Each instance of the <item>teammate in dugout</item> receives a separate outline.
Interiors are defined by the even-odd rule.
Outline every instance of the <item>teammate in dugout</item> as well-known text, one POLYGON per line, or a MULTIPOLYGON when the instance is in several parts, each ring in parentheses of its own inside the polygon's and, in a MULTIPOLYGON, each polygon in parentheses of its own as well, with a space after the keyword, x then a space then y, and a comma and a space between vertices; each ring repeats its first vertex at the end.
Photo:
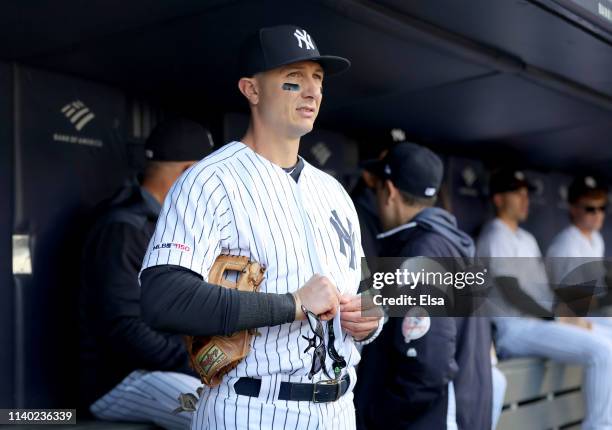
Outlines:
MULTIPOLYGON (((585 418, 581 425, 584 430, 612 429, 612 389, 608 382, 612 369, 612 344, 605 328, 588 322, 582 317, 571 316, 550 320, 533 317, 529 312, 508 301, 503 301, 498 308, 499 316, 494 316, 496 350, 501 358, 540 357, 561 362, 583 365, 584 371, 582 390, 585 407, 585 418)), ((558 305, 550 285, 538 244, 534 236, 518 225, 527 219, 529 211, 529 191, 536 189, 521 170, 503 169, 493 174, 490 180, 491 195, 496 212, 496 218, 484 225, 477 242, 477 255, 483 258, 489 258, 488 271, 491 276, 503 276, 514 279, 519 288, 542 308, 551 311, 558 305)))
POLYGON ((351 63, 344 58, 320 55, 313 39, 305 30, 288 25, 260 29, 245 45, 239 89, 250 105, 251 123, 242 140, 229 143, 192 167, 177 181, 167 197, 141 271, 143 317, 154 327, 195 336, 228 335, 240 330, 257 328, 259 336, 253 337, 250 354, 215 387, 203 390, 192 423, 192 428, 313 428, 354 429, 355 423, 352 389, 356 381, 354 368, 360 357, 354 343, 372 341, 382 327, 381 318, 361 316, 361 305, 357 291, 361 276, 361 250, 359 224, 352 201, 339 183, 298 156, 300 137, 311 131, 320 108, 324 77, 346 70, 351 63), (220 254, 245 256, 266 266, 265 277, 258 293, 228 289, 206 282, 212 264, 220 254), (334 372, 330 350, 331 343, 346 362, 344 368, 334 372), (311 348, 313 331, 323 330, 323 347, 311 348), (304 310, 322 320, 321 326, 310 318, 307 324, 304 310))
MULTIPOLYGON (((355 393, 360 429, 392 429, 431 430, 452 429, 489 430, 494 427, 492 418, 491 339, 490 322, 487 318, 469 317, 436 317, 415 319, 419 308, 412 308, 404 318, 390 318, 380 336, 374 342, 363 349, 363 360, 359 368, 359 385, 355 393)), ((404 142, 396 144, 381 160, 370 160, 363 163, 364 168, 376 176, 375 187, 381 224, 385 231, 377 236, 380 257, 402 257, 402 268, 423 266, 415 261, 420 257, 441 258, 438 264, 465 268, 472 264, 475 248, 473 240, 458 227, 455 217, 444 209, 434 206, 441 189, 444 168, 442 160, 431 150, 413 143, 404 142)), ((398 267, 385 261, 387 272, 398 267)))
POLYGON ((145 142, 146 161, 141 184, 130 184, 121 189, 100 214, 90 232, 83 250, 83 276, 80 294, 80 399, 83 405, 99 420, 150 422, 167 429, 181 430, 190 426, 190 413, 171 414, 179 405, 178 399, 182 392, 195 390, 200 383, 189 364, 189 357, 181 336, 151 329, 141 318, 138 276, 143 258, 154 230, 163 200, 175 180, 188 168, 201 158, 211 153, 213 143, 207 130, 197 123, 184 119, 172 119, 158 125, 145 142))

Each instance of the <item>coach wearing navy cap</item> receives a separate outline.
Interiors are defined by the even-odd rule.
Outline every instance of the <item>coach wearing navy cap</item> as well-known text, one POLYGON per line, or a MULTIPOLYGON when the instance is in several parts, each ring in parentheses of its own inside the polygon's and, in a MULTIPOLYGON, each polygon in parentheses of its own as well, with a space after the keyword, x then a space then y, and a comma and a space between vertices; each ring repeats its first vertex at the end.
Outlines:
MULTIPOLYGON (((471 429, 490 430, 492 426, 491 410, 492 392, 490 351, 491 345, 490 323, 486 319, 476 318, 432 318, 429 330, 416 336, 402 318, 390 318, 379 337, 364 349, 356 391, 356 401, 359 423, 362 428, 411 429, 471 429)), ((379 234, 381 257, 451 257, 462 267, 468 265, 475 252, 473 240, 457 227, 455 217, 443 209, 434 206, 443 180, 443 162, 434 152, 422 146, 404 142, 393 147, 382 160, 365 161, 362 166, 377 177, 376 194, 383 232, 379 234)))
POLYGON ((83 252, 80 303, 81 359, 81 400, 96 418, 107 420, 150 422, 167 429, 185 429, 189 427, 192 413, 171 414, 179 405, 178 396, 184 392, 194 392, 200 384, 188 365, 188 356, 181 336, 154 330, 141 319, 138 274, 146 249, 155 227, 164 198, 177 178, 192 165, 212 151, 212 140, 209 132, 198 123, 184 119, 173 119, 158 125, 145 143, 145 170, 141 184, 132 184, 121 189, 103 211, 90 232, 83 252))

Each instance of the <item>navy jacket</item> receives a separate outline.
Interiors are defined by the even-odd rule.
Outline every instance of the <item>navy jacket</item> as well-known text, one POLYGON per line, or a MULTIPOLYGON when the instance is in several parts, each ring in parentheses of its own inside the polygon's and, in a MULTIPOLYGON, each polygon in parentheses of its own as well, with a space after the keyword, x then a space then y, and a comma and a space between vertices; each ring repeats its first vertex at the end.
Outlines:
MULTIPOLYGON (((362 351, 362 360, 358 368, 358 382, 355 392, 358 426, 363 429, 424 429, 431 430, 446 429, 447 412, 449 404, 449 382, 453 381, 456 410, 456 420, 460 430, 491 430, 492 390, 490 353, 491 337, 489 320, 484 318, 445 317, 431 319, 431 327, 427 334, 419 339, 405 342, 401 327, 403 320, 399 318, 390 318, 379 337, 362 351), (409 349, 416 351, 416 356, 410 353, 409 349)), ((457 228, 454 216, 438 208, 430 208, 421 213, 402 229, 381 239, 381 257, 413 257, 417 256, 470 258, 474 256, 474 245, 472 239, 457 228)))
POLYGON ((376 196, 372 190, 366 187, 364 183, 360 182, 356 187, 351 194, 360 223, 361 239, 362 248, 369 268, 373 269, 374 260, 379 254, 379 242, 375 237, 381 232, 381 228, 377 212, 376 200, 376 196))
POLYGON ((138 277, 144 255, 155 226, 161 207, 153 197, 137 185, 131 185, 121 190, 98 219, 90 233, 83 250, 79 316, 81 339, 81 361, 80 365, 81 399, 84 405, 90 404, 109 391, 135 369, 173 371, 193 374, 188 363, 188 356, 181 336, 154 330, 142 321, 140 307, 140 289, 138 277))

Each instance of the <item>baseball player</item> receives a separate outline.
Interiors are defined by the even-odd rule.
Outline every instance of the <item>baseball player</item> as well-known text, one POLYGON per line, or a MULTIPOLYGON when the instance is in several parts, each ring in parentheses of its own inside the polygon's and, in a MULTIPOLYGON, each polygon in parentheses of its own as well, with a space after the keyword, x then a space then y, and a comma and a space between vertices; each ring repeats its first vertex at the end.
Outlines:
MULTIPOLYGON (((605 281, 604 250, 604 241, 600 231, 603 225, 608 201, 608 187, 600 180, 591 175, 575 177, 568 189, 567 199, 569 206, 569 212, 570 224, 555 236, 546 252, 546 256, 552 283, 558 286, 566 283, 591 281, 595 280, 600 288, 605 281)), ((585 319, 590 322, 593 329, 604 335, 612 336, 612 318, 597 316, 589 316, 585 319)))
POLYGON ((142 184, 131 184, 120 190, 97 220, 90 233, 83 251, 83 279, 80 294, 81 364, 81 388, 80 399, 96 418, 105 420, 151 422, 165 428, 178 430, 189 428, 191 416, 187 413, 176 415, 171 412, 179 406, 178 399, 182 392, 195 390, 199 385, 199 380, 189 366, 188 355, 181 336, 154 330, 141 319, 138 275, 147 246, 155 227, 164 197, 176 179, 189 167, 212 150, 212 141, 208 132, 199 124, 185 119, 174 119, 158 125, 145 143, 146 161, 142 184))
MULTIPOLYGON (((612 390, 607 382, 612 371, 612 343, 610 339, 579 326, 531 317, 515 308, 502 310, 494 319, 496 330, 496 348, 501 358, 536 356, 563 362, 583 365, 585 370, 583 389, 586 407, 586 416, 581 428, 587 430, 612 428, 612 390)), ((529 205, 528 189, 533 189, 522 171, 502 170, 491 176, 491 194, 496 211, 496 218, 484 226, 477 242, 477 255, 481 257, 492 257, 489 267, 489 276, 508 276, 516 278, 520 287, 538 303, 550 310, 553 301, 539 247, 533 236, 518 225, 527 219, 529 205)))
POLYGON ((592 176, 582 176, 574 179, 568 189, 568 197, 570 224, 554 237, 546 253, 546 258, 554 258, 551 265, 551 280, 556 284, 560 284, 565 276, 569 274, 578 265, 583 264, 591 259, 595 261, 603 259, 604 255, 604 242, 600 231, 603 225, 607 203, 608 188, 603 183, 592 176))
POLYGON ((241 141, 231 142, 193 166, 174 185, 167 198, 144 260, 141 275, 144 316, 153 326, 195 336, 226 335, 249 328, 257 328, 258 336, 253 337, 250 354, 216 386, 202 391, 192 423, 192 429, 212 428, 235 429, 260 428, 313 429, 317 428, 350 429, 355 427, 352 389, 356 381, 354 367, 360 358, 354 342, 373 340, 382 324, 380 318, 361 316, 359 295, 361 246, 359 224, 353 204, 339 183, 297 156, 301 136, 311 131, 322 101, 323 79, 348 68, 350 64, 345 58, 320 55, 313 38, 304 29, 285 25, 260 29, 244 46, 242 77, 237 86, 251 108, 250 126, 241 141), (210 267, 220 253, 248 257, 267 267, 259 293, 230 290, 206 282, 210 267), (324 339, 313 347, 314 335, 324 339), (335 365, 339 354, 345 365, 335 365))

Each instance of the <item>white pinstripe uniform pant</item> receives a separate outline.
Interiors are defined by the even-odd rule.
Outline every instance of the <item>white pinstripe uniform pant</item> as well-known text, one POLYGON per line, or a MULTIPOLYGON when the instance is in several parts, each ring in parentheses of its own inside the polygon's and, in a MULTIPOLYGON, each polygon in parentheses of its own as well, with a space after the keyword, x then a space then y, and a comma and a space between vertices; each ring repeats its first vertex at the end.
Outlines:
POLYGON ((152 423, 169 430, 185 430, 189 429, 193 412, 182 412, 173 416, 172 411, 179 406, 178 396, 182 393, 195 393, 201 382, 196 378, 181 373, 160 371, 151 371, 136 370, 131 373, 117 386, 90 406, 90 410, 95 417, 102 420, 117 421, 143 422, 152 423))
MULTIPOLYGON (((290 430, 325 430, 354 430, 356 426, 352 389, 356 380, 354 369, 351 369, 351 385, 346 393, 338 401, 325 403, 315 403, 307 401, 292 401, 278 400, 278 390, 282 381, 290 381, 284 375, 263 376, 259 397, 251 397, 236 394, 233 387, 238 378, 228 378, 218 387, 209 390, 205 390, 192 422, 191 430, 218 430, 222 429, 251 430, 269 429, 290 430)), ((290 382, 300 382, 300 378, 295 377, 290 382)))
POLYGON ((497 350, 503 358, 512 357, 535 356, 549 358, 559 362, 578 364, 584 366, 583 394, 585 398, 586 416, 582 426, 582 430, 612 430, 612 337, 605 334, 597 327, 590 331, 566 324, 529 318, 511 317, 495 318, 497 329, 497 350))

